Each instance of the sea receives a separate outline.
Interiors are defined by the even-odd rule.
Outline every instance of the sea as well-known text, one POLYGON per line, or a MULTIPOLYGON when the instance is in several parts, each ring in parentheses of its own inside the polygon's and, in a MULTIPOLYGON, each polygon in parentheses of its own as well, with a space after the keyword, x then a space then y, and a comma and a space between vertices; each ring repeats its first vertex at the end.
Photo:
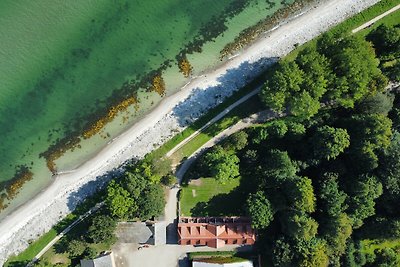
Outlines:
POLYGON ((98 133, 85 140, 56 160, 57 172, 72 170, 97 153, 111 140, 130 127, 162 100, 163 96, 149 90, 148 84, 155 73, 161 73, 166 85, 166 96, 175 93, 192 77, 206 72, 226 60, 220 58, 220 51, 237 37, 241 31, 272 15, 295 0, 160 0, 91 0, 79 1, 49 0, 27 1, 1 0, 0 5, 0 194, 3 202, 0 214, 0 220, 44 189, 53 179, 43 153, 69 136, 81 132, 87 124, 97 119, 100 114, 129 95, 135 95, 138 103, 121 112, 98 133), (190 77, 185 77, 179 72, 178 62, 184 55, 194 69, 190 77), (18 184, 15 179, 28 170, 30 177, 18 184), (127 90, 126 84, 134 85, 127 90))

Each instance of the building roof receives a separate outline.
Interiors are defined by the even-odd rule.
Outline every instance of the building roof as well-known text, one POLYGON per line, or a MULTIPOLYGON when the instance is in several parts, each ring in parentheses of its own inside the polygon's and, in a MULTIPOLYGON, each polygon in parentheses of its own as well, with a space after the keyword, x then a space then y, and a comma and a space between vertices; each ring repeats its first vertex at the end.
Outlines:
POLYGON ((88 260, 81 260, 80 263, 81 267, 115 267, 115 263, 113 255, 113 253, 111 252, 107 254, 94 259, 88 260))
POLYGON ((193 260, 192 267, 254 267, 253 263, 251 261, 247 261, 232 263, 212 263, 204 262, 200 260, 199 261, 195 260, 193 260))
POLYGON ((245 217, 179 217, 178 228, 179 244, 186 245, 205 245, 216 248, 224 246, 226 244, 247 244, 252 245, 255 241, 255 232, 252 228, 250 219, 245 217))

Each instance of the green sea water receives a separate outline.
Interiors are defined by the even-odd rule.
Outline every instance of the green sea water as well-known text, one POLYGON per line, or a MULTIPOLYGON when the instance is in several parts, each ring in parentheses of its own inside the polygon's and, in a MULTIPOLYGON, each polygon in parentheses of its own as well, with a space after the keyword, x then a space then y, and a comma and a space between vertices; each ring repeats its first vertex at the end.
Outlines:
MULTIPOLYGON (((130 92, 120 89, 126 81, 137 82, 144 79, 150 71, 162 68, 169 95, 188 81, 179 73, 176 63, 176 55, 198 44, 203 51, 191 53, 188 57, 193 65, 195 73, 199 73, 218 63, 219 51, 242 30, 256 23, 292 1, 238 0, 153 0, 149 1, 127 0, 88 0, 84 1, 46 0, 30 1, 2 0, 0 7, 0 182, 10 181, 20 165, 29 166, 35 177, 25 185, 20 193, 1 214, 0 218, 41 190, 52 180, 44 159, 39 157, 52 144, 73 132, 80 131, 95 114, 130 92)), ((102 148, 106 143, 131 125, 162 98, 156 94, 137 88, 139 92, 139 112, 132 108, 108 125, 102 133, 82 142, 82 148, 74 150, 58 160, 57 166, 61 170, 67 170, 75 167, 102 148)))

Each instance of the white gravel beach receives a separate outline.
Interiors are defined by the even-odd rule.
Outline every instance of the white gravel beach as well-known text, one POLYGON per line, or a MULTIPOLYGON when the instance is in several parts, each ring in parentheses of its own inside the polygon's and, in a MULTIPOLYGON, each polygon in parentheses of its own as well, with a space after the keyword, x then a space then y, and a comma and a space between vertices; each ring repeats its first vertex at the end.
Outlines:
POLYGON ((258 39, 255 43, 248 47, 237 56, 207 74, 196 78, 189 84, 176 93, 165 98, 155 109, 108 145, 94 157, 86 162, 73 172, 58 175, 53 183, 33 199, 9 215, 0 222, 0 265, 2 265, 10 255, 17 253, 27 247, 30 240, 35 239, 48 230, 73 209, 78 202, 92 192, 105 178, 96 178, 114 169, 130 158, 140 158, 167 140, 202 114, 241 87, 249 80, 261 72, 272 62, 285 55, 293 49, 295 44, 301 44, 313 38, 339 22, 378 2, 378 0, 327 0, 305 13, 281 25, 258 39))

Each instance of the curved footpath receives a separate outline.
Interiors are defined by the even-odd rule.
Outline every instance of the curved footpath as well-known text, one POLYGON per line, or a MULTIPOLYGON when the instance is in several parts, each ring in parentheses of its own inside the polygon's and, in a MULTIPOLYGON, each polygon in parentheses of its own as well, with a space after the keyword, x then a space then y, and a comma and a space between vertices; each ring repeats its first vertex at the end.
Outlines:
POLYGON ((204 144, 189 156, 182 164, 178 169, 175 174, 177 178, 179 183, 181 183, 184 176, 187 171, 192 164, 208 149, 214 146, 226 138, 235 133, 239 131, 252 126, 255 124, 264 122, 280 117, 284 116, 284 114, 278 114, 268 110, 251 115, 251 116, 241 120, 240 121, 224 130, 212 138, 204 144))
MULTIPOLYGON (((301 44, 310 40, 334 25, 378 2, 378 0, 326 0, 311 10, 281 25, 271 32, 267 33, 237 56, 208 74, 197 78, 179 92, 165 98, 154 110, 107 146, 101 152, 78 168, 75 172, 62 174, 55 177, 54 182, 40 194, 5 218, 0 223, 0 266, 12 254, 20 252, 28 246, 28 241, 36 238, 48 230, 74 208, 78 201, 86 197, 91 191, 77 191, 82 187, 102 175, 116 168, 129 158, 140 158, 164 142, 178 131, 182 131, 192 118, 196 118, 221 101, 217 96, 226 97, 263 71, 268 64, 291 51, 296 44, 301 44)), ((97 184, 93 183, 92 188, 97 184)))

